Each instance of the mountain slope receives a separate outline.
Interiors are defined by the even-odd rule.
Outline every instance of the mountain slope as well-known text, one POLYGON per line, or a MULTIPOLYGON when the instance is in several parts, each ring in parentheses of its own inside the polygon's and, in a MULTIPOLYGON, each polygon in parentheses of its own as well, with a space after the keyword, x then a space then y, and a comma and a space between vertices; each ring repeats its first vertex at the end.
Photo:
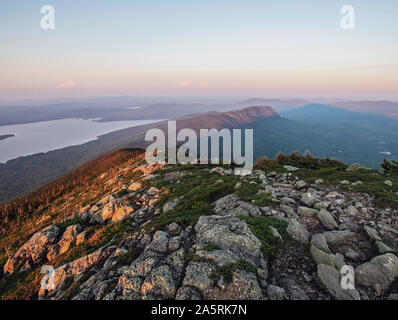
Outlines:
POLYGON ((0 299, 11 299, 143 300, 152 299, 235 299, 239 300, 260 299, 342 299, 386 299, 397 290, 393 282, 398 275, 398 257, 389 252, 397 250, 398 202, 395 196, 395 206, 389 209, 381 201, 377 206, 372 192, 393 198, 398 186, 398 177, 369 170, 346 171, 346 166, 318 160, 299 156, 279 157, 279 161, 259 160, 253 173, 245 177, 233 175, 229 167, 195 165, 177 166, 148 165, 144 162, 142 150, 121 150, 88 164, 55 183, 45 187, 36 196, 39 205, 31 208, 3 225, 4 230, 0 240, 0 299), (356 269, 356 285, 359 290, 336 290, 340 284, 340 267, 347 264, 356 269), (40 288, 41 265, 54 266, 54 287, 40 288), (292 174, 282 165, 283 161, 298 166, 292 174), (384 265, 391 276, 387 280, 378 270, 384 265), (317 169, 308 169, 306 164, 314 162, 324 165, 317 169), (392 187, 384 184, 385 179, 391 180, 392 187), (359 176, 363 184, 354 183, 359 176), (343 184, 338 181, 343 178, 349 182, 343 184))

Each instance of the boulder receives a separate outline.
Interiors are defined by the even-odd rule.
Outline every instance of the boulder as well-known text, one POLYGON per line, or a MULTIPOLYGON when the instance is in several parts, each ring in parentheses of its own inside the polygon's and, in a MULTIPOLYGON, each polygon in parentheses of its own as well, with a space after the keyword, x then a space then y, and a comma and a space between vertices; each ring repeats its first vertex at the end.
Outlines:
POLYGON ((373 258, 371 261, 358 266, 355 271, 357 282, 362 285, 367 287, 371 287, 381 289, 382 292, 386 291, 393 282, 398 276, 398 257, 391 253, 387 253, 373 258))
POLYGON ((319 220, 326 229, 331 230, 339 228, 335 220, 331 214, 330 213, 330 212, 325 209, 321 209, 317 214, 317 216, 319 220))
POLYGON ((157 252, 163 253, 167 251, 168 249, 169 238, 167 233, 162 231, 156 231, 153 237, 152 241, 146 248, 146 250, 151 250, 157 252))
MULTIPOLYGON (((97 265, 106 259, 117 247, 113 246, 111 247, 102 247, 90 254, 82 257, 78 259, 63 265, 55 269, 54 280, 54 288, 48 293, 51 295, 55 292, 62 289, 67 280, 71 279, 73 282, 79 276, 86 272, 94 266, 97 265)), ((41 288, 38 296, 44 296, 47 292, 41 288)))
POLYGON ((174 210, 175 208, 181 201, 179 198, 175 198, 177 199, 174 199, 170 201, 165 204, 164 203, 163 209, 163 213, 164 213, 174 210))
POLYGON ((197 241, 203 244, 212 243, 224 250, 229 250, 240 258, 246 259, 256 265, 258 265, 261 258, 261 243, 259 239, 253 235, 253 234, 246 224, 246 223, 230 214, 229 216, 201 216, 195 226, 197 241))
POLYGON ((327 244, 327 243, 326 239, 324 235, 317 233, 319 234, 314 234, 311 239, 311 244, 317 248, 327 253, 331 253, 331 252, 327 244))
POLYGON ((318 199, 317 199, 315 195, 309 192, 308 192, 301 194, 301 201, 305 206, 309 207, 313 207, 313 206, 318 199))
POLYGON ((174 279, 172 270, 166 265, 161 265, 161 266, 153 270, 142 283, 140 291, 143 299, 150 299, 154 297, 159 297, 162 299, 173 299, 175 295, 177 289, 176 280, 174 279))
POLYGON ((63 234, 61 239, 58 243, 59 247, 59 254, 62 254, 68 251, 69 247, 75 243, 78 234, 81 230, 81 228, 80 224, 75 224, 77 225, 72 225, 67 227, 63 234))
POLYGON ((368 226, 364 226, 364 229, 367 234, 371 240, 376 241, 382 241, 381 237, 379 236, 377 231, 374 229, 368 226))
POLYGON ((308 243, 309 239, 309 233, 306 228, 302 225, 297 221, 297 220, 293 219, 289 222, 287 229, 286 230, 289 235, 294 239, 297 241, 304 243, 308 243))
POLYGON ((238 196, 234 194, 230 194, 216 201, 214 210, 216 214, 221 215, 245 215, 250 216, 255 218, 261 216, 262 214, 259 207, 253 205, 240 200, 238 196))
POLYGON ((323 232, 323 234, 325 237, 328 244, 336 244, 345 240, 351 238, 355 236, 355 233, 348 230, 338 230, 334 231, 327 231, 323 232))
POLYGON ((302 206, 301 205, 298 209, 298 213, 300 216, 304 216, 309 217, 316 215, 318 211, 314 209, 302 206))
POLYGON ((318 276, 320 282, 325 288, 335 299, 340 300, 360 300, 360 295, 356 289, 343 289, 341 285, 341 277, 340 272, 333 267, 323 264, 319 264, 317 268, 317 272, 318 276))
POLYGON ((52 246, 56 241, 59 233, 59 228, 54 225, 52 225, 36 233, 21 247, 8 259, 3 269, 5 274, 9 274, 13 273, 15 269, 22 260, 27 259, 31 259, 32 263, 35 264, 39 263, 45 256, 52 246))
POLYGON ((288 297, 284 289, 280 287, 272 285, 268 285, 267 288, 267 295, 269 300, 287 300, 288 298, 288 297))
POLYGON ((319 249, 312 245, 310 249, 311 254, 316 264, 322 264, 331 266, 335 268, 340 271, 343 266, 347 264, 344 262, 344 258, 339 254, 334 255, 334 254, 325 253, 325 252, 319 249))

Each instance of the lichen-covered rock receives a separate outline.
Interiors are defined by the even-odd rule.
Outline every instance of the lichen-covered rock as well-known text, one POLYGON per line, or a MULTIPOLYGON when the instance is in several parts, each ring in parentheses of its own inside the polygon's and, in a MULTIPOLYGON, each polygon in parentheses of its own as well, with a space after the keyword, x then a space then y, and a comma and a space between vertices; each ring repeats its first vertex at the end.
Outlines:
POLYGON ((245 222, 231 215, 227 216, 201 216, 195 226, 196 236, 199 243, 212 243, 224 250, 229 250, 239 257, 248 260, 256 265, 258 265, 261 258, 260 248, 261 250, 261 243, 259 239, 255 237, 245 222))
POLYGON ((36 233, 21 247, 8 259, 3 269, 5 274, 9 274, 13 273, 15 269, 22 260, 27 259, 31 259, 32 263, 35 264, 41 261, 49 250, 54 242, 56 242, 59 232, 59 228, 53 225, 52 225, 36 233))
POLYGON ((201 294, 196 288, 188 286, 184 286, 179 288, 176 294, 176 300, 202 300, 202 298, 201 294))
POLYGON ((168 250, 168 246, 169 240, 168 235, 166 232, 160 231, 156 231, 153 237, 152 242, 145 248, 148 250, 152 250, 152 251, 164 253, 165 252, 168 250))
POLYGON ((174 208, 182 201, 179 198, 172 200, 163 205, 163 211, 164 213, 174 210, 174 208))
POLYGON ((205 296, 208 291, 212 287, 214 283, 211 277, 212 273, 216 270, 215 266, 209 263, 199 262, 190 262, 186 270, 185 276, 183 280, 183 286, 188 286, 196 288, 205 299, 207 299, 207 296, 205 296))
POLYGON ((166 265, 161 265, 161 266, 153 270, 146 278, 143 282, 141 287, 140 292, 144 299, 150 299, 156 297, 160 297, 163 299, 170 299, 174 298, 177 289, 176 284, 176 280, 174 279, 172 270, 166 265))
MULTIPOLYGON (((102 247, 90 254, 82 257, 78 259, 63 265, 55 269, 54 280, 54 288, 47 294, 51 295, 55 292, 62 289, 64 285, 68 279, 75 280, 79 276, 86 272, 94 266, 97 265, 106 259, 115 249, 114 245, 113 247, 102 247)), ((39 292, 39 296, 44 296, 47 292, 42 289, 39 292)))
POLYGON ((235 194, 230 194, 216 201, 214 210, 216 214, 221 215, 247 215, 255 218, 263 215, 258 207, 243 201, 235 194))

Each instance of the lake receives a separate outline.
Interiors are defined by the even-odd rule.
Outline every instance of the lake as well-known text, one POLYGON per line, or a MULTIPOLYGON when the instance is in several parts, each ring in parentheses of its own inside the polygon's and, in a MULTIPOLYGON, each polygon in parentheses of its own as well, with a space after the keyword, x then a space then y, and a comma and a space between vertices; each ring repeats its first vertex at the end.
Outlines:
POLYGON ((56 120, 25 124, 4 126, 0 126, 0 136, 15 135, 0 141, 0 163, 5 163, 9 160, 17 158, 21 156, 25 156, 43 152, 46 152, 71 146, 78 145, 97 139, 98 136, 126 128, 137 126, 160 121, 161 120, 142 120, 124 121, 98 122, 94 120, 76 119, 63 119, 61 120, 56 120))

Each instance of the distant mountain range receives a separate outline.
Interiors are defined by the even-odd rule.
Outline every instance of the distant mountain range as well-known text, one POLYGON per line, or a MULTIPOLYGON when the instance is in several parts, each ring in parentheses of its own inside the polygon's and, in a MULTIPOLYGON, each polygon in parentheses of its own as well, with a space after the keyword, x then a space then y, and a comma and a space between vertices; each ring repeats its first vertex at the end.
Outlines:
MULTIPOLYGON (((398 152, 398 121, 388 117, 356 112, 319 104, 309 104, 299 107, 292 107, 305 101, 293 101, 289 108, 279 114, 271 107, 256 106, 232 111, 233 106, 224 107, 218 110, 214 107, 207 106, 204 113, 199 112, 202 108, 197 106, 181 112, 183 106, 150 106, 130 111, 141 112, 154 117, 158 107, 158 117, 164 119, 169 110, 176 120, 178 129, 191 128, 196 131, 207 128, 254 128, 254 157, 265 155, 272 158, 279 151, 289 153, 296 150, 302 152, 309 150, 314 156, 321 157, 326 156, 349 163, 359 162, 369 167, 378 168, 383 158, 396 159, 398 152)), ((167 129, 167 120, 151 124, 120 130, 100 137, 96 140, 80 145, 11 160, 6 164, 0 164, 0 202, 9 200, 32 191, 45 184, 54 180, 89 161, 116 149, 138 147, 144 148, 147 144, 144 140, 146 131, 151 128, 167 129)))

